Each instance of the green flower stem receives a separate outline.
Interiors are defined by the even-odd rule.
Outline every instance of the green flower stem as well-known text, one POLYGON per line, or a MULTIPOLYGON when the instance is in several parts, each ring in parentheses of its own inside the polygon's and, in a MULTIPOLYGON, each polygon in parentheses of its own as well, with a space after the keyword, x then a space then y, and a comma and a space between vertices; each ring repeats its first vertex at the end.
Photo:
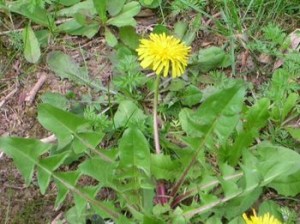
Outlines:
POLYGON ((153 123, 154 137, 154 141, 156 154, 160 154, 161 152, 159 140, 158 124, 157 117, 157 107, 158 103, 159 87, 160 77, 158 74, 155 81, 154 97, 153 106, 153 123))
MULTIPOLYGON (((154 137, 154 141, 156 154, 160 154, 161 152, 159 138, 158 124, 157 117, 157 109, 158 101, 159 89, 160 77, 158 74, 155 81, 154 97, 153 104, 153 121, 154 137)), ((160 180, 158 180, 156 184, 156 202, 160 204, 164 204, 168 202, 168 199, 166 195, 166 191, 164 182, 160 180)))

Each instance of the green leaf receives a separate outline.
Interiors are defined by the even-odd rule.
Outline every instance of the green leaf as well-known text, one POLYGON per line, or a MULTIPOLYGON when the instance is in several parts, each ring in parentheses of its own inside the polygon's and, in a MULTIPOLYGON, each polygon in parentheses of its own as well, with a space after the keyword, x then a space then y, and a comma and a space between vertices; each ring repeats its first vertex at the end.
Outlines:
POLYGON ((57 16, 68 17, 72 17, 76 14, 79 13, 86 16, 90 17, 97 14, 96 8, 95 8, 92 0, 87 0, 89 1, 85 1, 79 2, 71 7, 65 7, 58 11, 56 13, 57 16))
POLYGON ((300 128, 293 128, 289 127, 285 129, 290 133, 292 137, 298 141, 300 141, 300 128))
POLYGON ((79 84, 84 84, 92 87, 96 89, 96 90, 100 90, 107 91, 107 89, 103 87, 101 83, 94 80, 90 79, 88 74, 86 70, 83 71, 72 59, 71 57, 63 53, 58 51, 54 51, 54 52, 49 53, 47 57, 47 63, 50 69, 54 72, 60 77, 64 79, 65 78, 72 80, 79 84))
POLYGON ((95 36, 98 32, 100 27, 99 23, 93 22, 86 24, 80 24, 78 21, 74 20, 69 20, 71 21, 67 21, 58 26, 57 30, 60 32, 64 32, 71 35, 82 36, 86 36, 87 38, 91 38, 95 36))
POLYGON ((38 170, 38 183, 42 194, 45 194, 47 188, 50 182, 52 173, 61 165, 67 157, 68 156, 68 152, 63 153, 59 154, 58 154, 44 158, 39 161, 39 165, 40 165, 37 170, 38 170))
POLYGON ((71 189, 73 189, 77 182, 80 176, 80 173, 77 171, 71 171, 67 172, 59 172, 54 174, 56 183, 58 188, 58 191, 55 203, 55 208, 57 209, 62 203, 71 189))
POLYGON ((80 213, 77 211, 75 206, 71 208, 65 213, 65 217, 68 222, 68 223, 77 224, 85 224, 86 222, 86 214, 82 212, 80 213))
POLYGON ((134 125, 140 124, 144 122, 146 118, 146 115, 144 115, 143 111, 137 107, 137 105, 131 101, 127 100, 125 100, 120 102, 117 112, 116 112, 114 117, 114 121, 116 128, 129 126, 129 124, 134 125))
POLYGON ((38 41, 30 25, 27 25, 23 32, 24 54, 24 56, 27 61, 31 63, 37 63, 41 55, 39 42, 38 41))
POLYGON ((134 127, 129 127, 131 128, 126 129, 121 139, 119 144, 120 156, 120 167, 136 167, 142 170, 148 175, 150 175, 150 151, 149 144, 147 140, 143 134, 138 128, 134 127))
POLYGON ((113 187, 113 180, 115 176, 115 165, 112 163, 107 162, 98 158, 93 158, 85 161, 79 166, 79 170, 84 174, 94 178, 99 181, 101 185, 109 187, 113 187))
MULTIPOLYGON (((73 196, 76 209, 78 214, 80 214, 84 213, 86 208, 87 208, 88 203, 85 198, 84 198, 77 194, 73 193, 73 196)), ((87 195, 91 198, 95 198, 100 189, 100 186, 85 186, 81 188, 79 188, 79 190, 87 195)))
POLYGON ((193 64, 202 72, 207 72, 211 70, 213 70, 219 67, 221 67, 226 59, 226 55, 225 51, 221 48, 213 46, 205 49, 200 50, 197 56, 193 58, 192 59, 192 64, 193 64))
POLYGON ((161 4, 161 0, 139 0, 139 2, 140 2, 142 6, 149 8, 156 8, 161 4))
POLYGON ((253 191, 248 192, 245 194, 241 194, 243 195, 234 198, 227 203, 226 204, 222 209, 225 213, 225 217, 228 219, 231 219, 241 214, 251 207, 255 201, 257 201, 260 196, 262 192, 262 188, 254 188, 253 191))
POLYGON ((30 2, 23 3, 25 2, 23 1, 14 1, 14 2, 10 4, 9 10, 12 12, 17 13, 24 16, 34 22, 43 26, 50 27, 48 26, 53 25, 53 18, 52 18, 50 13, 49 13, 44 9, 38 6, 37 3, 33 8, 30 2))
POLYGON ((297 103, 299 96, 297 93, 291 93, 284 102, 284 104, 282 110, 282 119, 285 119, 287 116, 291 111, 297 104, 297 103))
POLYGON ((151 216, 145 215, 143 219, 143 220, 142 224, 165 224, 165 222, 160 219, 158 218, 160 217, 155 216, 151 216))
POLYGON ((180 39, 182 39, 188 28, 188 23, 181 21, 179 21, 175 23, 174 28, 174 32, 176 36, 180 39))
POLYGON ((108 1, 107 2, 107 9, 111 17, 115 16, 120 13, 126 1, 127 0, 110 0, 108 1))
POLYGON ((51 104, 53 106, 59 108, 63 110, 66 110, 69 106, 69 102, 67 98, 59 93, 49 92, 47 92, 40 97, 43 103, 51 104))
POLYGON ((64 5, 65 6, 70 6, 75 5, 75 4, 80 2, 80 0, 60 0, 59 3, 60 4, 64 5))
POLYGON ((136 26, 136 22, 133 17, 139 13, 141 8, 140 4, 138 2, 134 1, 133 1, 126 4, 118 15, 114 17, 109 19, 107 22, 107 24, 119 27, 128 26, 136 26))
POLYGON ((134 50, 138 48, 139 44, 139 36, 136 32, 134 28, 130 26, 125 26, 127 27, 121 27, 120 29, 120 33, 119 33, 121 41, 130 48, 134 50))
POLYGON ((105 23, 107 20, 106 12, 107 2, 106 0, 93 0, 93 2, 94 6, 97 11, 97 12, 99 15, 102 22, 105 23))
POLYGON ((32 139, 26 139, 11 137, 7 137, 5 138, 0 138, 0 148, 8 155, 13 159, 16 166, 23 176, 25 180, 25 184, 28 185, 30 184, 34 170, 35 165, 38 163, 39 156, 50 150, 52 146, 48 144, 43 143, 38 140, 32 139))
POLYGON ((201 99, 202 99, 202 92, 197 87, 193 85, 190 85, 185 88, 184 88, 182 93, 180 97, 182 104, 190 107, 194 105, 199 104, 201 99))
POLYGON ((241 83, 239 83, 230 88, 221 91, 211 96, 204 101, 197 111, 194 112, 188 109, 184 109, 180 112, 179 117, 183 129, 189 136, 198 138, 205 136, 206 139, 212 132, 216 135, 221 145, 225 142, 230 135, 234 129, 238 121, 240 116, 239 114, 242 108, 245 91, 245 89, 241 83))
POLYGON ((106 42, 107 42, 108 46, 113 47, 115 47, 117 45, 118 41, 114 34, 110 31, 110 29, 106 27, 105 30, 104 34, 106 42))
POLYGON ((267 213, 271 214, 273 216, 277 219, 281 221, 282 223, 283 219, 282 221, 281 209, 279 205, 273 201, 269 200, 265 201, 259 206, 259 209, 258 216, 262 216, 267 213))
POLYGON ((151 154, 151 174, 157 179, 174 180, 178 175, 181 169, 180 170, 181 165, 180 162, 179 162, 175 160, 171 160, 170 156, 169 155, 155 154, 151 154))
POLYGON ((278 193, 284 196, 289 196, 293 197, 299 194, 300 192, 300 170, 299 170, 293 174, 289 175, 284 175, 279 178, 277 178, 271 182, 268 186, 276 190, 277 192, 278 193))
POLYGON ((38 119, 41 124, 46 128, 54 133, 58 139, 59 149, 64 147, 73 141, 73 149, 78 153, 82 152, 88 148, 90 149, 96 147, 100 142, 103 136, 102 132, 93 132, 90 126, 88 121, 69 112, 64 111, 60 109, 54 107, 48 104, 41 104, 38 109, 38 119))
POLYGON ((228 146, 226 154, 227 159, 232 166, 236 165, 242 153, 247 147, 251 145, 255 138, 258 137, 260 129, 264 127, 268 121, 269 115, 269 111, 270 101, 266 98, 262 98, 255 103, 246 113, 244 120, 244 125, 243 123, 244 129, 238 135, 233 145, 228 146))
POLYGON ((257 169, 261 174, 264 178, 263 185, 266 185, 272 183, 272 181, 283 179, 287 176, 294 174, 300 170, 300 154, 290 149, 278 146, 274 146, 270 144, 266 143, 262 143, 257 146, 259 155, 258 157, 259 161, 257 165, 257 169))

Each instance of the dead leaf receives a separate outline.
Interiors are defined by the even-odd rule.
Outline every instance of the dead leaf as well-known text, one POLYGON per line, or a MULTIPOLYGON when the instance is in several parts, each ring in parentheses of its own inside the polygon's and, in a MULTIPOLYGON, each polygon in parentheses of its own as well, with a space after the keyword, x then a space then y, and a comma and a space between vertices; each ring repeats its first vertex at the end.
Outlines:
POLYGON ((263 53, 261 54, 260 55, 258 59, 259 62, 265 64, 269 64, 273 61, 272 60, 271 56, 263 53))

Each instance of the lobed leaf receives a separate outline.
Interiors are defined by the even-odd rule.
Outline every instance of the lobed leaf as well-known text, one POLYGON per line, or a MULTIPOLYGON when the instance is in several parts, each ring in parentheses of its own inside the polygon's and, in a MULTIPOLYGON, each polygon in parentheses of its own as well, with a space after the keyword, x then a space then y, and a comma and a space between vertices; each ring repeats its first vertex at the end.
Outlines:
POLYGON ((107 20, 107 24, 112 25, 119 27, 128 26, 136 26, 136 22, 133 17, 139 13, 141 8, 140 4, 138 2, 134 1, 133 1, 124 5, 124 6, 120 13, 116 16, 107 20))
POLYGON ((88 74, 86 70, 82 70, 71 58, 71 57, 59 51, 52 51, 54 52, 50 52, 47 56, 47 63, 49 67, 55 74, 64 79, 65 78, 69 79, 79 84, 81 84, 89 86, 95 88, 95 89, 101 91, 99 90, 107 91, 107 89, 103 87, 101 83, 91 79, 88 74))
POLYGON ((69 112, 59 109, 48 104, 40 104, 38 110, 38 119, 41 124, 47 129, 54 133, 58 140, 58 148, 61 149, 72 142, 73 152, 80 153, 84 152, 87 148, 92 149, 96 147, 100 142, 104 134, 100 132, 94 132, 90 126, 88 121, 69 112))
POLYGON ((207 138, 213 132, 222 145, 228 138, 234 129, 240 117, 239 114, 242 108, 245 91, 245 89, 240 82, 232 87, 221 91, 211 96, 200 106, 198 110, 194 112, 188 109, 184 109, 180 112, 179 117, 183 129, 189 136, 194 137, 203 137, 207 138))
POLYGON ((237 136, 233 144, 229 146, 224 156, 228 158, 225 159, 232 165, 236 165, 243 151, 244 150, 251 145, 255 138, 258 137, 260 129, 265 126, 268 121, 269 116, 269 111, 270 101, 266 98, 262 98, 255 103, 246 113, 244 120, 243 129, 237 136))
POLYGON ((43 143, 38 140, 32 139, 27 139, 12 137, 6 137, 4 138, 0 138, 0 148, 8 155, 13 159, 15 164, 25 180, 25 185, 29 185, 32 180, 33 175, 35 166, 39 163, 39 157, 50 150, 52 146, 48 144, 43 143))

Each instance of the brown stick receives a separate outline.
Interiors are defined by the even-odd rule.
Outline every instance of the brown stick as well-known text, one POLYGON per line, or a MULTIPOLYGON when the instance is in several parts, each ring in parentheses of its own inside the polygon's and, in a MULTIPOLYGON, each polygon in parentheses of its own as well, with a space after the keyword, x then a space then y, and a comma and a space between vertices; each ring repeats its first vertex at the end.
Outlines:
POLYGON ((45 82, 47 78, 46 74, 44 72, 40 77, 36 84, 34 86, 28 94, 25 99, 25 100, 29 106, 30 105, 33 103, 33 102, 37 93, 42 86, 45 82))
POLYGON ((3 100, 0 101, 0 107, 2 107, 8 99, 14 95, 17 91, 18 90, 16 87, 15 89, 11 91, 8 95, 5 96, 3 100))

